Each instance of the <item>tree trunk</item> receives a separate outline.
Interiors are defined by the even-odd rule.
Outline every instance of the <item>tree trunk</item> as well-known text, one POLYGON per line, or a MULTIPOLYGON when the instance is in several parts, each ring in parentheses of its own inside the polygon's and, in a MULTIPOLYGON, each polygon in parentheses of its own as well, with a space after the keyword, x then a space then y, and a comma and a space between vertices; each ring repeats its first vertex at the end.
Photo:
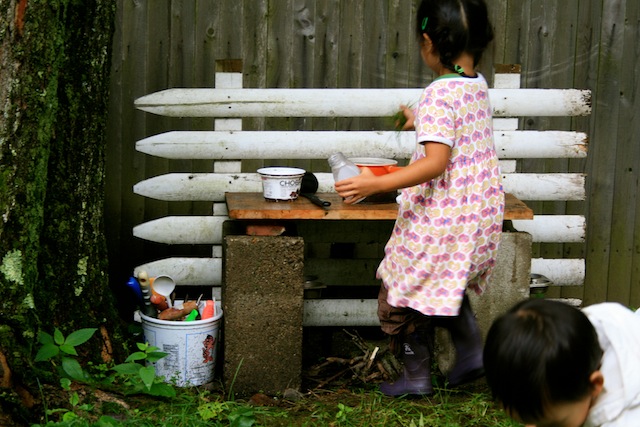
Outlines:
POLYGON ((38 404, 36 380, 44 381, 49 377, 50 364, 33 362, 39 331, 51 333, 56 326, 66 335, 81 328, 96 327, 101 331, 79 349, 81 360, 101 362, 122 354, 124 341, 107 276, 106 247, 103 228, 104 163, 110 53, 116 2, 109 0, 0 0, 0 100, 3 106, 0 122, 0 279, 0 411, 24 418, 38 404))

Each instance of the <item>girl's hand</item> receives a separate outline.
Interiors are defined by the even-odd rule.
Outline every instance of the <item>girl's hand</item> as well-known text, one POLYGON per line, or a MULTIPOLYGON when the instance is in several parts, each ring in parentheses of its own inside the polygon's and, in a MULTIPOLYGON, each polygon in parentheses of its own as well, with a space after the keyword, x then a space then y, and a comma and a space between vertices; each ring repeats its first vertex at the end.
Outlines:
POLYGON ((369 168, 363 167, 360 174, 354 177, 339 181, 335 183, 336 192, 343 198, 345 203, 351 204, 365 197, 375 194, 379 191, 376 185, 377 178, 369 168))
POLYGON ((448 145, 437 142, 425 142, 425 152, 426 156, 415 161, 409 165, 391 173, 375 176, 369 168, 363 167, 360 175, 337 182, 335 188, 338 194, 345 199, 345 203, 351 204, 363 198, 375 194, 388 192, 424 183, 439 176, 445 171, 450 159, 451 149, 448 145))
POLYGON ((396 129, 404 131, 407 130, 414 130, 414 125, 415 115, 413 110, 405 105, 401 105, 398 113, 397 114, 399 117, 395 124, 396 129))

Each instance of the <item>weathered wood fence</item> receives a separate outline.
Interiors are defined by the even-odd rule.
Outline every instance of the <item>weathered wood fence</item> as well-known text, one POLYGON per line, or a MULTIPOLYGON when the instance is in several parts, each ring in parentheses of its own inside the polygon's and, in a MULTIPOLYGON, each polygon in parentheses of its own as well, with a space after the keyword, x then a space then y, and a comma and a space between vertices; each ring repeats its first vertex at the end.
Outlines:
MULTIPOLYGON (((176 87, 213 87, 214 61, 227 58, 241 58, 245 64, 243 86, 261 88, 395 88, 424 86, 432 78, 420 60, 412 28, 417 0, 373 0, 364 2, 344 0, 251 0, 229 1, 118 0, 118 25, 114 40, 107 176, 106 219, 113 284, 122 283, 137 264, 174 256, 212 256, 208 247, 143 242, 132 235, 133 226, 168 215, 211 215, 210 202, 178 203, 146 199, 133 193, 133 186, 147 177, 169 173, 211 172, 212 161, 162 159, 135 152, 135 141, 170 130, 212 130, 214 120, 206 118, 182 119, 150 115, 134 110, 133 99, 155 91, 176 87)), ((640 306, 640 225, 637 193, 640 156, 640 121, 634 119, 634 104, 640 88, 636 80, 638 33, 628 22, 639 22, 639 4, 634 0, 569 0, 561 4, 551 0, 489 2, 497 37, 491 51, 487 52, 480 70, 490 77, 492 63, 520 63, 525 71, 521 79, 522 87, 579 88, 593 91, 593 115, 583 118, 523 117, 520 128, 532 130, 575 130, 590 134, 589 157, 546 160, 531 157, 518 167, 521 173, 544 171, 559 173, 587 172, 587 201, 531 201, 537 212, 587 216, 586 249, 580 244, 536 243, 534 257, 586 258, 585 287, 564 287, 553 290, 559 296, 584 298, 586 304, 607 299, 640 306)), ((292 131, 326 129, 365 130, 380 126, 378 119, 337 117, 306 119, 295 117, 245 119, 244 130, 288 129, 292 131)), ((327 164, 301 158, 291 162, 314 171, 327 164)), ((245 170, 255 170, 258 164, 246 162, 245 170)))

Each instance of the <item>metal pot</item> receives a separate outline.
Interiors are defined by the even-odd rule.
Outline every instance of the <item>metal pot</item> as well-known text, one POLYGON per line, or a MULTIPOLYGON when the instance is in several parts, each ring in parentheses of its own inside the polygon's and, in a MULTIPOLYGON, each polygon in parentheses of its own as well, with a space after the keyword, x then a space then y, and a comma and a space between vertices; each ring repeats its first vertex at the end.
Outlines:
POLYGON ((549 286, 553 284, 551 280, 544 276, 539 274, 532 273, 530 276, 530 298, 544 298, 549 286))

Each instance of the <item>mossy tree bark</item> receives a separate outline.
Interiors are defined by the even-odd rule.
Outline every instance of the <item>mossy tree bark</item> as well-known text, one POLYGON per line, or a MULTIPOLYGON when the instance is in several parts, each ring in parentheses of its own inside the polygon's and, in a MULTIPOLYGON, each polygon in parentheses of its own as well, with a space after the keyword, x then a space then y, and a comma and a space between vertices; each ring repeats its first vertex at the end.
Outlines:
POLYGON ((119 328, 119 320, 106 274, 107 268, 106 249, 103 228, 104 163, 110 52, 116 4, 113 0, 0 0, 0 101, 3 105, 0 120, 0 350, 0 411, 37 404, 36 379, 45 380, 50 365, 33 363, 39 330, 52 333, 55 326, 65 334, 81 328, 96 327, 101 331, 79 349, 83 360, 102 361, 121 354, 123 341, 119 328))

